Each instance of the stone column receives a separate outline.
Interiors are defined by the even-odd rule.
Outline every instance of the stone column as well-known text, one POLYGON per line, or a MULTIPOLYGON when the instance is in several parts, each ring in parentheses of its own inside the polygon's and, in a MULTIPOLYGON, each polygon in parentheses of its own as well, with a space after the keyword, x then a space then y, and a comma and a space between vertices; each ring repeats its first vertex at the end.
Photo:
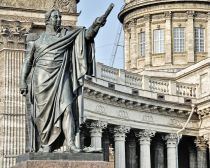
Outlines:
POLYGON ((165 63, 168 64, 172 64, 172 40, 171 36, 172 38, 171 22, 171 12, 165 12, 165 20, 166 18, 165 27, 165 42, 166 40, 165 47, 165 63))
POLYGON ((167 141, 166 145, 167 143, 167 167, 170 168, 177 168, 178 164, 177 166, 177 158, 178 160, 177 156, 178 158, 177 146, 178 138, 176 134, 169 134, 165 136, 165 140, 167 141))
POLYGON ((135 136, 131 134, 130 134, 127 139, 126 148, 126 168, 137 168, 137 164, 136 159, 137 159, 136 150, 136 143, 135 136))
POLYGON ((209 148, 208 152, 209 150, 208 161, 210 167, 210 132, 209 134, 205 134, 204 137, 205 142, 206 141, 208 149, 209 148))
POLYGON ((151 138, 154 137, 155 133, 155 131, 149 130, 144 130, 137 133, 136 132, 136 136, 139 137, 140 147, 140 168, 151 168, 151 161, 150 146, 151 138))
POLYGON ((199 136, 201 137, 197 137, 195 141, 195 142, 197 149, 197 167, 200 168, 205 168, 209 167, 207 165, 207 144, 205 139, 203 138, 205 137, 199 136))
POLYGON ((123 168, 127 167, 125 165, 125 139, 126 135, 125 134, 129 132, 130 128, 128 127, 123 126, 119 126, 114 128, 114 133, 115 149, 115 168, 123 168))
POLYGON ((99 121, 95 121, 93 122, 92 122, 90 126, 91 130, 90 132, 91 134, 91 150, 96 151, 102 151, 102 129, 106 128, 107 127, 107 123, 105 122, 99 121))
POLYGON ((145 22, 145 64, 146 66, 150 66, 151 64, 152 45, 151 34, 151 17, 149 14, 144 16, 145 22))
POLYGON ((194 32, 194 11, 189 11, 187 12, 188 16, 188 19, 186 29, 186 44, 185 42, 186 46, 185 44, 186 48, 188 57, 188 63, 194 63, 195 59, 194 44, 194 35, 195 37, 194 32))
POLYGON ((131 67, 129 68, 134 69, 138 68, 137 67, 137 57, 138 59, 137 46, 136 48, 137 44, 136 29, 136 21, 137 20, 133 19, 130 24, 131 30, 131 38, 130 53, 131 67))

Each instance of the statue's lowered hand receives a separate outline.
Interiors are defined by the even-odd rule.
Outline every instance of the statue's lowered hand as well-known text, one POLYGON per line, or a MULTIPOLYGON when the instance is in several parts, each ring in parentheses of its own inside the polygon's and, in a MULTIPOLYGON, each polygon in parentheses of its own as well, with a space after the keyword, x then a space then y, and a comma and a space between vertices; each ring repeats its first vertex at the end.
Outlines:
POLYGON ((20 92, 23 96, 27 96, 26 95, 28 92, 28 87, 26 83, 22 84, 21 84, 20 88, 20 92))

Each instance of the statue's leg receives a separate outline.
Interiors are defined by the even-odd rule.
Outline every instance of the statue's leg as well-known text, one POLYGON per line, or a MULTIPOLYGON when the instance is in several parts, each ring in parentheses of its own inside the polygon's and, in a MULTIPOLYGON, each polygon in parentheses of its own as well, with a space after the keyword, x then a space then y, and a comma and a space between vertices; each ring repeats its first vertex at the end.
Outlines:
POLYGON ((71 108, 69 107, 67 107, 64 113, 63 119, 62 122, 62 126, 65 137, 66 142, 68 150, 69 151, 75 153, 81 152, 80 151, 80 149, 75 146, 75 122, 73 117, 71 108))

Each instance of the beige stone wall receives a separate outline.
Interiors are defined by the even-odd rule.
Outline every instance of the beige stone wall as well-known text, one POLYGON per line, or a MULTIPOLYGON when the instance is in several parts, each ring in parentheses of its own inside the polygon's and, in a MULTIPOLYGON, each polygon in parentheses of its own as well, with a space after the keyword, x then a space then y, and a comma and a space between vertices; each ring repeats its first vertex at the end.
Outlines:
POLYGON ((126 69, 132 71, 139 72, 142 70, 161 70, 182 69, 186 67, 202 60, 208 57, 210 53, 208 45, 210 42, 210 38, 208 35, 210 25, 209 12, 210 8, 208 4, 203 1, 195 2, 196 1, 190 2, 176 1, 176 3, 172 3, 171 4, 172 0, 166 1, 163 3, 157 3, 160 1, 139 1, 135 1, 127 2, 124 8, 120 14, 120 20, 124 23, 125 37, 125 61, 126 69), (185 28, 185 39, 184 43, 185 47, 184 52, 173 52, 173 28, 180 27, 185 28), (154 45, 153 32, 157 29, 164 29, 164 38, 165 42, 164 47, 165 48, 164 53, 154 54, 154 45), (205 42, 204 52, 195 53, 195 38, 194 36, 195 32, 194 30, 198 27, 205 29, 205 42), (144 57, 139 56, 139 39, 138 35, 141 31, 145 32, 146 38, 145 36, 146 45, 145 43, 146 53, 144 57))

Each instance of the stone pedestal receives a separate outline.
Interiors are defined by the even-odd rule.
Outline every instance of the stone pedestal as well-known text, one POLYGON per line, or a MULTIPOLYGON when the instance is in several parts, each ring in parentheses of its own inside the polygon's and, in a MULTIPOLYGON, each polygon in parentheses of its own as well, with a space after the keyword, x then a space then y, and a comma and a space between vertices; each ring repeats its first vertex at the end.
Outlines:
POLYGON ((62 161, 57 160, 51 161, 48 160, 44 161, 39 161, 33 160, 35 161, 28 161, 20 163, 15 166, 11 167, 14 168, 114 168, 114 164, 110 162, 96 161, 62 161))
POLYGON ((60 160, 77 161, 103 161, 103 154, 101 153, 75 153, 77 154, 69 153, 28 153, 21 155, 16 158, 16 163, 25 162, 25 161, 40 160, 52 160, 50 161, 56 160, 60 160))
POLYGON ((71 153, 29 153, 18 156, 16 160, 17 164, 13 167, 11 168, 114 168, 114 163, 112 162, 104 162, 103 159, 103 154, 101 153, 79 153, 75 154, 71 153))

